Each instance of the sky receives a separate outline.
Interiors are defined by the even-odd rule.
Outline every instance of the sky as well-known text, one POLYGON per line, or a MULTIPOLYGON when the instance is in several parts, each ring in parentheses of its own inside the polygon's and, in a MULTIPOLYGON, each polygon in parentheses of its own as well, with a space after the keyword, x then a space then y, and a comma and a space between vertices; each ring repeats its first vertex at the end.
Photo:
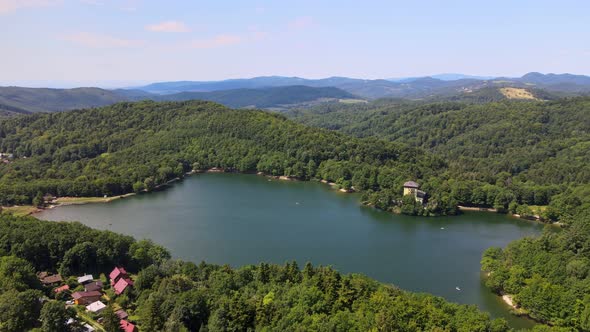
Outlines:
POLYGON ((372 79, 422 76, 444 73, 458 73, 493 76, 520 76, 528 72, 590 74, 590 0, 505 0, 469 1, 463 0, 365 1, 213 0, 160 1, 138 0, 0 0, 0 83, 36 86, 78 85, 123 86, 140 82, 183 80, 213 80, 274 75, 313 78, 340 76, 372 79))

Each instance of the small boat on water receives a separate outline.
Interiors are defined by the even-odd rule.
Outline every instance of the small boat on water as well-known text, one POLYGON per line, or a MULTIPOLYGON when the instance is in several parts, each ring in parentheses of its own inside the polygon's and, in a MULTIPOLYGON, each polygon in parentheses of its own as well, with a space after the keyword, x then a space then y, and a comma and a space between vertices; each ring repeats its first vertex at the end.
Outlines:
POLYGON ((458 287, 456 287, 457 292, 458 291, 460 291, 462 290, 458 287))

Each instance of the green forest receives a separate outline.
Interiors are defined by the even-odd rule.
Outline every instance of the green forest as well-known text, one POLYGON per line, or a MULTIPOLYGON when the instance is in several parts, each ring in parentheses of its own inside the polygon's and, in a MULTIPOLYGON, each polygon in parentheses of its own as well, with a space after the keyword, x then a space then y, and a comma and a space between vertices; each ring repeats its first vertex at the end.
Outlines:
POLYGON ((532 216, 531 206, 550 206, 542 212, 545 220, 560 221, 568 206, 586 198, 578 194, 590 180, 590 165, 587 152, 589 120, 584 111, 590 103, 586 97, 545 103, 535 102, 509 102, 478 105, 455 103, 418 104, 377 102, 371 105, 334 106, 342 109, 304 114, 294 118, 308 124, 322 126, 322 121, 340 123, 339 115, 351 125, 329 128, 364 137, 356 138, 330 131, 299 125, 280 115, 254 110, 231 110, 214 103, 200 102, 158 103, 152 102, 122 103, 103 108, 52 114, 37 114, 0 120, 0 151, 16 156, 12 162, 0 165, 0 198, 3 205, 38 203, 40 197, 46 194, 57 196, 109 196, 152 189, 191 171, 216 167, 229 171, 252 172, 334 182, 344 189, 352 188, 363 193, 363 202, 383 209, 409 214, 432 215, 456 214, 458 205, 495 208, 500 211, 532 216), (409 180, 418 181, 429 196, 424 207, 409 200, 403 205, 402 184, 409 180))
POLYGON ((42 196, 49 194, 56 196, 108 196, 150 190, 175 178, 183 177, 187 172, 215 167, 238 172, 262 172, 269 175, 294 177, 300 179, 320 179, 336 183, 346 189, 352 187, 370 196, 373 204, 383 209, 400 209, 403 182, 414 179, 421 181, 431 195, 427 208, 415 210, 422 214, 454 214, 456 205, 443 186, 440 191, 437 183, 446 181, 439 174, 447 168, 445 161, 419 149, 371 138, 359 139, 331 131, 307 127, 288 120, 283 116, 255 110, 230 110, 218 104, 203 102, 155 103, 151 102, 117 104, 106 108, 48 114, 37 114, 0 120, 0 150, 15 154, 9 163, 0 165, 0 197, 2 205, 39 203, 42 196))
MULTIPOLYGON (((15 155, 0 165, 0 204, 43 204, 43 196, 109 196, 150 190, 193 171, 218 167, 227 171, 287 176, 304 180, 324 180, 362 193, 362 202, 384 210, 419 215, 457 214, 457 205, 493 208, 527 217, 539 212, 543 220, 559 222, 564 230, 547 229, 540 237, 520 239, 503 248, 489 248, 482 257, 482 269, 489 274, 485 282, 492 292, 511 295, 520 313, 554 326, 535 329, 590 330, 590 132, 590 98, 569 98, 550 101, 507 101, 482 103, 381 100, 366 104, 329 105, 281 114, 252 110, 232 110, 211 102, 121 103, 97 109, 13 117, 0 120, 0 152, 15 155), (409 180, 417 181, 428 195, 424 206, 402 195, 402 184, 409 180)), ((135 293, 123 298, 137 313, 142 328, 178 330, 179 324, 192 331, 203 325, 212 330, 343 330, 432 330, 434 326, 451 331, 505 331, 505 322, 492 320, 470 307, 452 305, 431 296, 410 294, 356 275, 344 276, 329 268, 306 266, 301 270, 294 263, 278 266, 264 264, 236 269, 171 261, 166 250, 151 243, 89 229, 78 224, 54 224, 3 216, 6 224, 0 233, 0 253, 9 264, 25 264, 29 272, 46 269, 70 275, 83 271, 105 272, 115 264, 128 265, 140 281, 135 293), (195 304, 185 308, 178 302, 184 296, 194 297, 195 304), (70 241, 37 238, 60 232, 70 241), (353 300, 341 300, 342 293, 356 294, 353 300), (26 230, 16 230, 21 223, 26 230)), ((10 280, 5 283, 7 302, 22 292, 20 298, 37 296, 40 290, 33 280, 10 280)), ((38 324, 36 318, 25 324, 38 324)))
POLYGON ((412 294, 357 274, 343 275, 329 267, 306 264, 301 270, 294 261, 281 265, 261 264, 234 269, 230 267, 171 260, 167 250, 146 240, 136 241, 132 238, 107 231, 98 231, 77 223, 39 221, 31 217, 14 217, 2 213, 0 222, 0 331, 21 331, 31 329, 50 332, 76 331, 76 326, 65 325, 65 321, 74 315, 74 309, 55 304, 65 300, 61 294, 55 294, 50 287, 40 285, 34 272, 41 271, 60 272, 74 288, 76 278, 67 278, 84 273, 107 273, 115 266, 125 266, 134 274, 135 285, 117 297, 107 288, 110 299, 109 308, 115 305, 124 307, 142 331, 405 331, 483 331, 497 332, 509 330, 505 321, 501 319, 491 320, 488 314, 478 311, 475 306, 452 304, 441 298, 425 294, 412 294))
POLYGON ((586 194, 590 180, 590 131, 590 98, 568 98, 549 102, 531 101, 509 101, 480 104, 452 102, 425 103, 419 102, 382 100, 366 105, 326 105, 308 110, 289 112, 288 117, 308 125, 327 128, 359 137, 376 137, 422 149, 444 160, 447 164, 447 176, 452 199, 464 206, 493 207, 515 213, 518 207, 524 215, 533 213, 528 207, 534 205, 550 205, 543 216, 547 220, 559 221, 569 208, 589 204, 586 194))

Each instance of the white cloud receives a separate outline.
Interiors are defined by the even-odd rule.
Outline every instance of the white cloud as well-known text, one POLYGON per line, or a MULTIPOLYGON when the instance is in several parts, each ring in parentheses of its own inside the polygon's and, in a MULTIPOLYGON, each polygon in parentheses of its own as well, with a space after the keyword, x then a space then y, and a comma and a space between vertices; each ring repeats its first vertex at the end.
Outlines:
POLYGON ((157 24, 151 25, 146 26, 145 29, 149 31, 158 32, 172 32, 176 33, 183 32, 189 32, 190 30, 183 22, 177 21, 166 21, 157 24))
POLYGON ((140 46, 144 44, 143 41, 138 40, 124 39, 106 35, 90 33, 86 32, 78 32, 62 37, 61 39, 83 46, 91 48, 128 48, 140 46))
POLYGON ((0 0, 0 14, 4 14, 13 12, 21 9, 34 8, 53 6, 61 3, 61 0, 0 0))

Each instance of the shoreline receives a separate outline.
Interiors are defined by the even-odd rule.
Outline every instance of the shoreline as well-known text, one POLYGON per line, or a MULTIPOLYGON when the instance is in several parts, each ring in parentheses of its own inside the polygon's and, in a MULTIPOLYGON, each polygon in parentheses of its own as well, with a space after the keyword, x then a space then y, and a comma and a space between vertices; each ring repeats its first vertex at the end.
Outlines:
MULTIPOLYGON (((27 205, 5 207, 1 207, 8 212, 15 210, 23 210, 19 215, 36 217, 34 216, 44 211, 64 206, 77 205, 81 205, 97 203, 109 203, 113 201, 141 194, 139 193, 129 193, 108 197, 79 197, 67 196, 55 198, 44 207, 35 207, 27 205)), ((193 170, 186 173, 181 177, 177 177, 166 182, 155 186, 153 190, 148 191, 144 189, 141 193, 146 193, 162 190, 169 186, 190 176, 195 174, 214 173, 228 173, 253 174, 266 177, 272 179, 283 181, 305 181, 298 178, 283 175, 281 176, 270 175, 262 172, 240 173, 242 172, 229 171, 216 167, 207 169, 193 170)), ((348 189, 341 188, 337 191, 344 193, 355 193, 354 188, 348 189)), ((319 180, 320 183, 327 184, 331 187, 339 186, 335 183, 324 180, 319 180)))
MULTIPOLYGON (((522 216, 518 214, 506 213, 508 215, 515 218, 524 220, 535 221, 544 224, 551 225, 560 226, 563 225, 559 222, 547 222, 542 219, 539 215, 527 216, 522 216)), ((470 207, 458 205, 457 207, 459 211, 466 212, 464 211, 482 212, 495 213, 499 213, 497 209, 492 208, 478 207, 470 207)))

